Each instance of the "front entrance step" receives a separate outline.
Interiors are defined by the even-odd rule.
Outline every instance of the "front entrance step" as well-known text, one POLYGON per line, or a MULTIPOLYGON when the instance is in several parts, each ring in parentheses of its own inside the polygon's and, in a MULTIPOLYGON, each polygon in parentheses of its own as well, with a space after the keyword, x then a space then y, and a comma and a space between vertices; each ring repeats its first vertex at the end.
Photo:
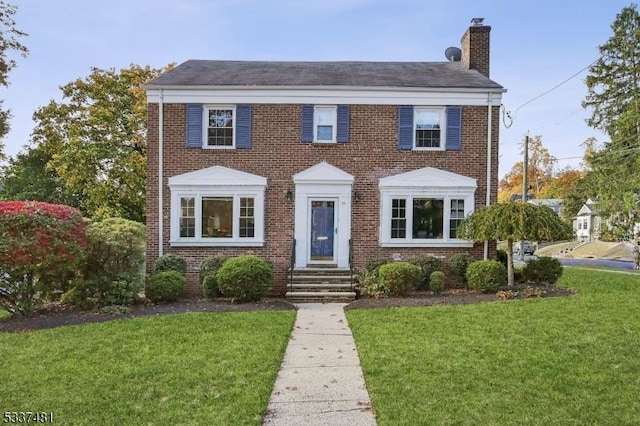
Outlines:
POLYGON ((349 303, 355 300, 356 292, 332 292, 300 291, 286 292, 286 299, 293 303, 349 303))
POLYGON ((340 283, 311 283, 295 282, 287 287, 294 290, 291 291, 352 291, 352 286, 350 282, 340 283))
POLYGON ((287 290, 286 297, 289 301, 298 303, 311 302, 334 302, 347 303, 355 300, 355 293, 352 286, 352 271, 348 268, 326 267, 325 266, 317 267, 314 265, 310 267, 300 268, 295 268, 287 283, 287 290))

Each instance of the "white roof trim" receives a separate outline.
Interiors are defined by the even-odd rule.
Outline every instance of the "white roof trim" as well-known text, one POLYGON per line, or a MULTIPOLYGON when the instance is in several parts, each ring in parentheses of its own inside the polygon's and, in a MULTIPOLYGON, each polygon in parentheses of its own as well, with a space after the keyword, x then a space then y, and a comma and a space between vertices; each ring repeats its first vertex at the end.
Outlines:
POLYGON ((181 87, 177 88, 147 88, 147 103, 184 103, 263 104, 338 104, 361 105, 426 105, 435 106, 458 105, 473 105, 486 106, 489 95, 493 105, 500 105, 503 89, 405 88, 337 88, 333 87, 311 88, 292 88, 288 87, 274 88, 253 87, 235 88, 203 88, 199 87, 189 88, 181 87))
POLYGON ((266 186, 268 180, 264 177, 221 166, 215 166, 174 176, 168 179, 170 187, 182 186, 266 186))
POLYGON ((354 180, 354 176, 324 161, 313 166, 294 175, 293 176, 293 180, 295 184, 306 183, 319 183, 334 184, 345 183, 352 184, 354 180))
POLYGON ((477 187, 476 179, 435 168, 429 167, 419 169, 383 178, 379 180, 379 188, 383 189, 400 188, 449 188, 475 190, 477 187))

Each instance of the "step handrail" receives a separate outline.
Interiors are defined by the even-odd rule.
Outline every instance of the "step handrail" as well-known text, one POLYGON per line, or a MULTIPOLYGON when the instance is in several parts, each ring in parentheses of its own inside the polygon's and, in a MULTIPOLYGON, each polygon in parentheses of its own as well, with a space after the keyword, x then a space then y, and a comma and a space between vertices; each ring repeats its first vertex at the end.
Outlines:
POLYGON ((350 282, 351 286, 350 290, 353 292, 354 275, 353 262, 353 242, 351 238, 349 240, 349 254, 348 261, 349 259, 350 278, 350 282))
POLYGON ((296 248, 296 239, 294 238, 293 237, 292 242, 290 265, 290 291, 293 292, 293 277, 295 264, 296 248))

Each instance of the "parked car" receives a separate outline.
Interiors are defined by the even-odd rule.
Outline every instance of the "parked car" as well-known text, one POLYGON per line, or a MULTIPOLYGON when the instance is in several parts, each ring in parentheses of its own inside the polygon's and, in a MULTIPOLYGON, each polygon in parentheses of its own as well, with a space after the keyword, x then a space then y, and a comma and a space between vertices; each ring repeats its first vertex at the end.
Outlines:
MULTIPOLYGON (((522 244, 523 246, 523 251, 525 255, 530 254, 528 255, 533 255, 535 250, 535 246, 531 243, 527 241, 526 241, 522 244)), ((519 242, 514 242, 513 246, 513 250, 514 254, 519 255, 520 253, 521 243, 519 242)))

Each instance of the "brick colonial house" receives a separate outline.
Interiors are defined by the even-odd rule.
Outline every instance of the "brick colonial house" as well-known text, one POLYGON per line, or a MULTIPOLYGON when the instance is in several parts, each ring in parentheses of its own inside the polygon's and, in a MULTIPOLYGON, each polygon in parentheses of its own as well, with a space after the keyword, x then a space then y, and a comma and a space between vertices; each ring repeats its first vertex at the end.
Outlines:
POLYGON ((320 268, 323 276, 360 268, 371 258, 405 259, 418 254, 433 254, 447 260, 455 253, 467 251, 480 258, 494 255, 494 244, 475 244, 455 237, 459 221, 480 206, 497 201, 499 109, 504 88, 489 78, 489 26, 474 23, 462 37, 460 60, 447 62, 272 62, 189 60, 147 84, 148 110, 147 263, 150 267, 160 254, 174 253, 188 260, 188 290, 199 295, 197 269, 205 256, 251 253, 273 262, 275 274, 274 294, 287 292, 291 263, 299 276, 320 268))

